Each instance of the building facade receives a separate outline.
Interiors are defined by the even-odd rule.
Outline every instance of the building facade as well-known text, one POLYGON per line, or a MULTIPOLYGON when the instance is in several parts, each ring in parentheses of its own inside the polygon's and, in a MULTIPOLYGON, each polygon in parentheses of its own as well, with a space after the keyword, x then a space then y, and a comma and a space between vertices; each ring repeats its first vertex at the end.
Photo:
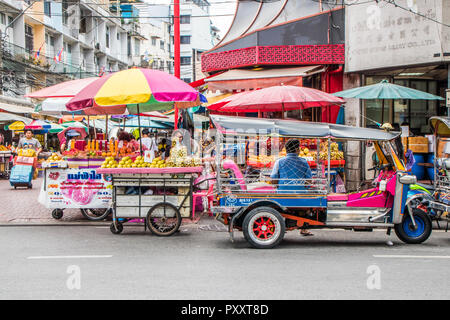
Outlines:
MULTIPOLYGON (((180 78, 189 83, 204 77, 201 68, 201 62, 200 57, 202 53, 214 47, 218 40, 218 29, 214 27, 210 18, 210 3, 206 0, 180 0, 180 78)), ((172 55, 173 53, 173 27, 171 33, 172 55)), ((173 18, 173 4, 171 7, 171 15, 173 18)))
POLYGON ((137 19, 127 18, 120 5, 112 4, 107 0, 53 1, 34 1, 0 0, 0 26, 2 46, 2 69, 3 95, 20 96, 38 88, 50 85, 70 79, 101 75, 105 73, 124 69, 133 64, 133 55, 137 52, 134 47, 139 45, 143 38, 139 32, 139 27, 137 19))
POLYGON ((169 5, 158 5, 146 3, 138 3, 134 5, 140 10, 140 16, 139 20, 141 28, 141 34, 146 38, 142 42, 140 51, 141 57, 140 66, 156 69, 173 74, 173 59, 171 54, 170 35, 171 30, 170 7, 169 5))

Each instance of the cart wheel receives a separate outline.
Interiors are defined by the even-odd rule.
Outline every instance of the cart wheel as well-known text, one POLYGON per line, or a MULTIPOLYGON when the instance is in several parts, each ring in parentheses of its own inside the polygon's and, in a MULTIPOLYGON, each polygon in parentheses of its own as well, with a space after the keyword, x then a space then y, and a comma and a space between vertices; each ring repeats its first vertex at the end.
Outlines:
POLYGON ((412 210, 413 212, 414 220, 416 224, 416 228, 414 228, 410 215, 406 211, 404 214, 403 220, 401 224, 396 224, 394 228, 395 232, 399 239, 406 243, 413 244, 418 244, 423 242, 428 239, 431 234, 432 230, 432 223, 430 217, 420 209, 414 208, 412 210))
POLYGON ((119 222, 117 222, 117 231, 116 228, 113 222, 110 226, 110 231, 114 234, 120 234, 123 230, 123 224, 119 222))
POLYGON ((148 227, 153 234, 160 236, 168 236, 172 235, 177 232, 180 226, 182 221, 180 212, 175 206, 170 203, 160 203, 153 206, 149 211, 147 215, 146 222, 148 227))
POLYGON ((112 211, 111 209, 105 208, 100 208, 98 209, 81 209, 80 208, 81 212, 86 219, 93 221, 97 221, 105 219, 112 211))
POLYGON ((52 217, 55 219, 61 219, 63 216, 63 210, 61 209, 54 209, 52 212, 52 217))
POLYGON ((242 229, 246 239, 253 247, 261 249, 268 248, 273 248, 281 242, 285 233, 285 223, 283 218, 278 211, 269 207, 258 207, 247 213, 244 219, 242 229))

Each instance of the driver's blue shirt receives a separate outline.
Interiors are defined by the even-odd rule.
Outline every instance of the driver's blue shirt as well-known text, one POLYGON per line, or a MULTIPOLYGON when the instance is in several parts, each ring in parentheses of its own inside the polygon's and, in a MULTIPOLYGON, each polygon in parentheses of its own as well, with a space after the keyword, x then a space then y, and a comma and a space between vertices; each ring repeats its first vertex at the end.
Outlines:
POLYGON ((292 192, 294 191, 305 190, 304 181, 298 181, 297 179, 312 179, 312 173, 310 168, 307 162, 304 158, 300 157, 295 153, 289 153, 283 158, 279 159, 275 162, 270 178, 278 180, 278 190, 282 191, 287 190, 292 192))

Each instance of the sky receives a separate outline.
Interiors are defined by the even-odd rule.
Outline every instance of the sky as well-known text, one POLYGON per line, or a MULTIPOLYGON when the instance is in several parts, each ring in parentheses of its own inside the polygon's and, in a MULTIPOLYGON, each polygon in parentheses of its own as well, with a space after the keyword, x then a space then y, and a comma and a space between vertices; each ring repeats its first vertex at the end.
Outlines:
MULTIPOLYGON (((210 14, 212 15, 211 19, 213 23, 216 27, 220 29, 219 33, 222 39, 232 22, 234 13, 235 13, 236 5, 237 0, 207 0, 211 4, 210 9, 210 14), (216 15, 228 15, 226 16, 214 16, 216 15)), ((169 4, 175 2, 172 0, 144 0, 145 2, 155 4, 169 4)))

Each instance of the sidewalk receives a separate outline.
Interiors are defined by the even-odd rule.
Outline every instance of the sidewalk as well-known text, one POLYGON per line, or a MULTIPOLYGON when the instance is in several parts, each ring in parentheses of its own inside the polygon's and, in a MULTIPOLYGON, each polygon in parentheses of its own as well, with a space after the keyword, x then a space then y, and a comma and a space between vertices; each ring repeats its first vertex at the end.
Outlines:
POLYGON ((0 180, 0 224, 11 223, 31 223, 58 224, 66 222, 89 222, 82 215, 79 209, 68 209, 64 210, 63 218, 59 220, 55 220, 51 215, 52 210, 46 208, 38 202, 38 197, 43 178, 39 178, 33 181, 33 189, 20 188, 14 189, 10 184, 8 180, 0 180))

